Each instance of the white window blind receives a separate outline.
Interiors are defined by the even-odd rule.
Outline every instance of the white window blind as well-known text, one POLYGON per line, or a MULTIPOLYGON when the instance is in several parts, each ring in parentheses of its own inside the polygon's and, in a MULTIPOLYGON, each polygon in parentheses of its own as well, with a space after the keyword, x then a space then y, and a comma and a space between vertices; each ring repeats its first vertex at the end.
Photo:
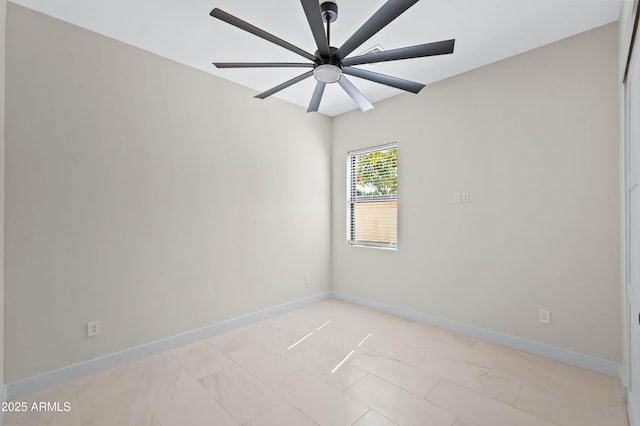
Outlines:
POLYGON ((347 159, 348 177, 348 244, 393 248, 397 248, 397 191, 398 183, 397 176, 398 160, 396 143, 358 151, 350 152, 347 159))

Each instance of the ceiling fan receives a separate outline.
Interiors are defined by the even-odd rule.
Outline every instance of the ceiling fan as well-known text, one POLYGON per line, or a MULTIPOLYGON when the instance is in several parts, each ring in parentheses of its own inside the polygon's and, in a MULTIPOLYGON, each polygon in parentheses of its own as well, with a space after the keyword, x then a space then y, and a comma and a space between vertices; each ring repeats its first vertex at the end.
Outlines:
POLYGON ((424 86, 423 84, 354 67, 353 66, 380 62, 448 54, 453 53, 455 39, 441 41, 350 57, 348 55, 416 3, 419 0, 389 0, 376 12, 347 40, 338 48, 330 45, 330 26, 338 17, 338 7, 334 1, 325 1, 320 4, 318 0, 300 0, 317 46, 317 51, 312 54, 234 16, 217 8, 210 12, 211 16, 280 46, 311 61, 306 63, 284 62, 253 63, 241 62, 226 63, 214 62, 216 68, 314 68, 306 72, 255 96, 257 98, 263 99, 313 75, 317 82, 307 112, 317 112, 319 107, 326 84, 337 82, 354 101, 363 112, 374 107, 344 74, 350 75, 414 93, 418 93, 424 86))

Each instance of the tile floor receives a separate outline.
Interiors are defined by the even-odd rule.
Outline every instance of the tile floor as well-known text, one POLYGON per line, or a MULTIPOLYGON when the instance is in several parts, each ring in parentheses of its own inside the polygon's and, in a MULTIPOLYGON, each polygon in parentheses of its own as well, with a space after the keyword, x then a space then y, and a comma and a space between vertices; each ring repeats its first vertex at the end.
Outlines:
POLYGON ((158 426, 216 426, 237 425, 258 426, 355 425, 437 425, 472 426, 550 425, 609 426, 628 425, 626 409, 621 398, 618 380, 567 365, 339 301, 328 300, 199 342, 122 366, 38 393, 21 401, 70 402, 71 411, 56 413, 5 414, 4 425, 119 426, 139 425, 158 426))

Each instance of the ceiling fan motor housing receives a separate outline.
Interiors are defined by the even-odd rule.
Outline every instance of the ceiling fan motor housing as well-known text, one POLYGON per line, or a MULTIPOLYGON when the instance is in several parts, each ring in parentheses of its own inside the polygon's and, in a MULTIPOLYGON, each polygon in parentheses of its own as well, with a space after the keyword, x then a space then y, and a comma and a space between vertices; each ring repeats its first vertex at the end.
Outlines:
POLYGON ((329 47, 331 56, 327 58, 325 57, 321 57, 319 51, 314 52, 317 59, 314 64, 314 78, 318 81, 325 83, 332 83, 336 82, 341 78, 342 72, 342 67, 340 61, 335 59, 334 56, 337 51, 336 47, 329 47))
POLYGON ((324 21, 335 22, 338 16, 338 7, 336 3, 332 1, 326 1, 321 4, 321 10, 324 21))

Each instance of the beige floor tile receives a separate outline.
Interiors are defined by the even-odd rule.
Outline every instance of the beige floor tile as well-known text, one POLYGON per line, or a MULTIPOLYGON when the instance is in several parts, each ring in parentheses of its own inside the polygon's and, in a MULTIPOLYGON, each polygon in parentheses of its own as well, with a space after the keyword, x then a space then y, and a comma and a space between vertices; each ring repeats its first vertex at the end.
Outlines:
POLYGON ((302 336, 314 331, 323 324, 332 319, 328 314, 319 309, 309 308, 311 309, 300 309, 274 317, 262 322, 273 326, 283 331, 290 332, 302 336))
POLYGON ((340 336, 353 340, 359 341, 365 336, 369 334, 375 334, 382 338, 401 339, 404 344, 415 340, 410 328, 413 322, 389 314, 378 312, 365 308, 353 305, 345 304, 341 305, 336 305, 329 315, 332 321, 330 325, 326 329, 339 333, 340 336))
POLYGON ((46 426, 85 426, 81 422, 79 414, 77 411, 72 411, 68 413, 59 413, 54 415, 46 424, 46 426))
POLYGON ((210 343, 218 350, 224 354, 226 354, 240 349, 244 346, 254 342, 251 338, 247 336, 242 328, 231 331, 212 337, 206 341, 210 343))
MULTIPOLYGON (((381 334, 395 335, 399 337, 402 336, 411 331, 411 327, 415 324, 415 322, 398 316, 354 305, 350 310, 347 305, 347 309, 352 311, 356 318, 361 318, 364 323, 368 325, 368 327, 381 334)), ((406 337, 410 340, 414 335, 409 335, 406 337)))
MULTIPOLYGON (((49 418, 43 418, 39 413, 35 413, 30 411, 25 412, 19 411, 10 411, 4 413, 2 425, 7 426, 38 426, 46 424, 46 422, 50 421, 53 416, 49 418)), ((79 424, 79 419, 77 423, 79 424)))
POLYGON ((463 361, 459 361, 447 358, 443 358, 438 355, 434 357, 425 359, 419 366, 420 369, 436 377, 456 383, 483 394, 509 404, 513 404, 521 388, 521 383, 516 380, 506 376, 494 375, 489 369, 463 361))
POLYGON ((189 372, 195 378, 200 378, 233 364, 232 360, 214 347, 210 341, 205 340, 175 349, 171 352, 176 358, 189 372))
POLYGON ((535 388, 544 389, 546 393, 570 396, 570 400, 588 401, 591 408, 606 414, 610 411, 612 395, 618 395, 619 383, 616 379, 530 354, 509 350, 498 359, 491 370, 491 374, 515 380, 535 388))
POLYGON ((473 377, 466 380, 460 380, 458 383, 472 390, 500 401, 508 404, 513 405, 522 388, 522 384, 511 379, 493 375, 490 370, 486 375, 479 377, 473 377))
POLYGON ((361 311, 356 312, 344 309, 340 311, 333 311, 329 315, 332 321, 330 325, 333 330, 338 332, 345 336, 356 338, 363 336, 374 331, 374 324, 360 318, 361 311))
POLYGON ((526 426, 553 426, 552 423, 526 412, 453 383, 443 381, 427 396, 428 400, 439 406, 447 409, 461 417, 470 419, 479 426, 511 425, 526 426))
POLYGON ((489 369, 477 365, 440 356, 439 354, 434 354, 434 356, 427 358, 418 365, 419 369, 441 378, 456 381, 456 382, 468 380, 469 378, 473 378, 485 376, 488 373, 489 369))
MULTIPOLYGON (((86 385, 88 377, 80 379, 44 389, 25 398, 19 399, 22 401, 36 402, 43 401, 62 402, 67 401, 79 391, 82 387, 86 385)), ((127 372, 127 366, 114 368, 91 376, 91 378, 98 377, 107 377, 118 376, 111 373, 122 371, 127 372)), ((129 383, 135 385, 134 381, 129 383)))
POLYGON ((421 353, 439 352, 444 356, 457 359, 464 360, 466 355, 470 353, 479 342, 476 339, 451 332, 447 330, 424 324, 416 323, 410 327, 417 335, 411 340, 410 345, 415 348, 419 349, 421 353))
POLYGON ((401 336, 391 336, 379 333, 372 333, 371 337, 366 341, 365 346, 396 360, 412 366, 416 366, 422 362, 426 357, 415 346, 405 343, 401 336))
POLYGON ((165 410, 174 406, 182 405, 192 400, 204 397, 207 393, 198 382, 178 361, 169 351, 162 354, 132 363, 128 366, 132 375, 149 402, 151 410, 165 410))
POLYGON ((367 334, 351 335, 347 335, 343 333, 332 323, 320 330, 315 330, 313 334, 304 342, 309 344, 341 358, 341 359, 353 350, 357 353, 366 350, 366 347, 358 346, 363 339, 367 336, 367 334))
POLYGON ((596 405, 588 398, 582 398, 574 392, 565 392, 547 387, 539 387, 534 385, 524 384, 516 402, 515 407, 540 417, 559 424, 581 426, 596 426, 620 424, 618 419, 612 416, 608 406, 604 410, 596 405))
POLYGON ((135 389, 137 384, 133 377, 129 368, 125 365, 108 370, 77 381, 74 383, 76 399, 80 405, 86 405, 96 400, 101 400, 109 397, 113 395, 120 394, 125 391, 135 389))
POLYGON ((251 345, 247 345, 236 351, 230 352, 228 356, 246 371, 265 385, 270 385, 294 373, 299 369, 292 362, 274 353, 257 342, 251 345))
POLYGON ((365 413, 368 408, 327 384, 320 379, 305 372, 301 371, 294 375, 272 386, 275 392, 320 425, 334 426, 345 425, 351 425, 365 413))
POLYGON ((267 387, 236 365, 232 365, 202 378, 199 381, 208 392, 238 424, 243 424, 255 418, 280 403, 281 399, 267 387))
POLYGON ((281 330, 265 322, 261 322, 246 327, 243 329, 245 334, 253 341, 261 344, 275 353, 281 355, 285 355, 288 347, 298 340, 303 336, 290 332, 281 330))
POLYGON ((360 402, 376 411, 397 424, 409 426, 440 425, 450 426, 456 420, 456 415, 428 401, 374 376, 369 375, 348 389, 346 393, 360 402))
POLYGON ((619 394, 620 385, 618 380, 611 377, 572 366, 568 366, 567 375, 555 377, 563 388, 567 389, 569 393, 573 393, 583 399, 589 400, 592 405, 598 408, 605 412, 610 404, 612 396, 619 394))
POLYGON ((614 380, 614 384, 612 388, 610 390, 609 397, 610 405, 613 406, 617 406, 622 405, 624 404, 620 382, 619 380, 615 379, 614 380))
POLYGON ((285 356, 299 367, 308 372, 323 379, 327 383, 342 391, 357 381, 364 377, 367 373, 348 362, 343 363, 337 370, 333 371, 343 360, 337 357, 311 345, 301 344, 291 349, 285 356))
POLYGON ((368 412, 356 422, 353 426, 396 426, 398 425, 380 414, 372 410, 371 410, 368 412))
POLYGON ((94 399, 90 403, 81 405, 79 410, 80 412, 81 426, 109 426, 113 425, 124 426, 160 426, 159 422, 154 418, 149 410, 148 404, 144 395, 138 389, 133 389, 102 399, 94 399))
POLYGON ((169 410, 162 411, 157 414, 160 426, 234 426, 238 424, 224 410, 216 401, 209 397, 204 397, 196 399, 175 407, 169 410))
POLYGON ((471 349, 471 350, 462 356, 461 360, 487 368, 492 368, 502 352, 502 347, 488 342, 478 341, 471 349))
POLYGON ((465 419, 458 417, 452 426, 478 426, 473 423, 465 419))
POLYGON ((621 404, 617 405, 611 407, 610 414, 615 420, 614 424, 617 426, 629 426, 629 419, 626 405, 621 404))
POLYGON ((315 426, 318 424, 289 404, 285 402, 277 405, 243 426, 281 426, 285 425, 308 426, 315 426))
POLYGON ((397 386, 415 394, 421 397, 425 397, 439 382, 440 378, 425 371, 408 365, 379 353, 370 350, 358 356, 351 361, 353 365, 397 386))
POLYGON ((559 378, 569 375, 569 366, 562 363, 511 349, 505 349, 496 361, 491 370, 494 374, 516 379, 518 381, 544 386, 552 386, 558 383, 559 378))

